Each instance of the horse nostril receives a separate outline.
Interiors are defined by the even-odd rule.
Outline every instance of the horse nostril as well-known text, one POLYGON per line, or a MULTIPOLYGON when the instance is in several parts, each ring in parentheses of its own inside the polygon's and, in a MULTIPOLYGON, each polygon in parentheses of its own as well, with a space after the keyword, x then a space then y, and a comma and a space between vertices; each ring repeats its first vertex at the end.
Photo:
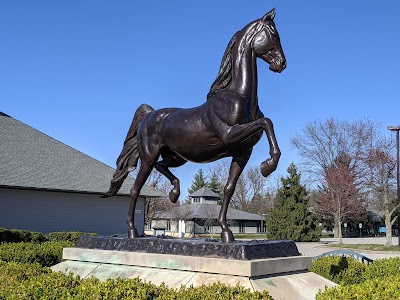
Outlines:
POLYGON ((283 67, 283 69, 285 69, 287 65, 287 64, 286 60, 284 60, 282 65, 283 67))

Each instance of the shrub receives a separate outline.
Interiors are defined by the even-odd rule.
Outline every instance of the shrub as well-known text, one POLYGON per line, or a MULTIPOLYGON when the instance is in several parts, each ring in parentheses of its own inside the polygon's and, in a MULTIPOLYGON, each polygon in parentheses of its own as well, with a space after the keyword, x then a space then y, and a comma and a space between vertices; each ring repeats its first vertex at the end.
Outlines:
POLYGON ((53 272, 48 268, 36 263, 0 262, 0 282, 3 282, 0 286, 0 299, 14 300, 27 299, 71 299, 71 296, 76 293, 75 289, 80 285, 80 277, 74 277, 72 273, 68 275, 65 274, 53 272))
POLYGON ((322 300, 331 299, 400 299, 400 257, 377 260, 370 264, 366 265, 352 258, 331 256, 320 258, 314 262, 310 270, 318 274, 339 284, 340 286, 328 289, 319 292, 316 299, 322 300))
POLYGON ((319 291, 315 298, 318 300, 361 299, 372 299, 379 300, 400 299, 400 275, 392 276, 376 278, 367 280, 359 284, 342 285, 328 289, 325 289, 325 291, 319 291))
MULTIPOLYGON (((183 287, 177 292, 177 297, 172 299, 204 299, 209 300, 220 299, 218 300, 231 299, 245 300, 249 299, 252 300, 261 299, 265 300, 270 299, 274 299, 269 295, 268 291, 258 292, 253 292, 240 286, 233 287, 229 287, 220 283, 214 283, 213 285, 209 286, 202 285, 202 286, 196 288, 192 287, 187 288, 183 287)), ((170 299, 172 298, 160 298, 161 299, 170 299)))
POLYGON ((382 259, 376 260, 371 264, 367 265, 366 271, 364 275, 366 279, 380 278, 390 276, 396 276, 400 275, 400 257, 394 257, 396 258, 382 259))
POLYGON ((56 241, 54 242, 62 241, 67 241, 76 243, 79 237, 84 234, 96 236, 96 233, 74 232, 52 232, 45 235, 45 234, 38 232, 31 232, 26 230, 10 229, 0 228, 0 243, 12 243, 29 242, 42 243, 48 241, 56 241))
POLYGON ((43 242, 47 241, 47 239, 45 235, 41 233, 37 232, 32 232, 25 230, 12 229, 8 229, 0 228, 0 243, 5 243, 3 242, 9 243, 30 242, 40 243, 43 242))
POLYGON ((74 232, 51 232, 50 234, 49 232, 46 236, 49 241, 59 242, 60 241, 66 241, 76 243, 79 237, 84 234, 96 236, 98 234, 94 233, 74 232))
POLYGON ((34 263, 38 263, 43 266, 51 266, 60 262, 62 257, 62 249, 65 247, 73 247, 74 243, 63 241, 65 242, 46 242, 39 244, 31 242, 27 243, 4 243, 0 245, 0 260, 8 262, 34 263))
POLYGON ((338 284, 352 284, 361 282, 365 280, 365 274, 366 265, 352 258, 348 257, 330 256, 326 256, 328 257, 323 257, 313 262, 310 271, 315 273, 332 281, 338 284))
POLYGON ((88 299, 147 299, 171 300, 174 299, 197 299, 212 300, 216 299, 259 300, 268 300, 272 299, 266 291, 262 293, 258 292, 252 292, 248 289, 239 286, 233 287, 228 287, 222 284, 218 283, 208 286, 201 286, 197 288, 191 287, 188 288, 182 287, 178 290, 169 288, 163 284, 159 286, 143 281, 138 278, 130 279, 110 279, 103 282, 95 278, 82 280, 77 276, 73 276, 72 273, 68 274, 51 272, 49 268, 43 267, 36 263, 32 264, 0 261, 0 299, 8 299, 12 300, 27 299, 55 299, 59 300, 70 299, 75 299, 79 300, 88 299))
POLYGON ((380 278, 400 275, 400 257, 376 260, 372 263, 367 265, 350 257, 327 256, 314 261, 310 270, 311 271, 320 275, 336 283, 344 285, 359 283, 369 279, 380 278))

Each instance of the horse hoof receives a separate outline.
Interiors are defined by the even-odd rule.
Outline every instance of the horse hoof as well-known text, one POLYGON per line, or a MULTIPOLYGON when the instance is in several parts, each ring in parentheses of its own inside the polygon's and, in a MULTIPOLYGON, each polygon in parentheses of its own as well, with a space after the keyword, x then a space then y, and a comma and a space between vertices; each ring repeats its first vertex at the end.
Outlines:
POLYGON ((179 189, 172 189, 169 194, 169 198, 172 203, 176 203, 180 195, 180 193, 179 189))
POLYGON ((226 230, 228 231, 222 231, 221 234, 221 238, 223 243, 227 243, 234 242, 235 240, 233 234, 231 230, 226 230))
POLYGON ((128 230, 128 238, 138 238, 139 236, 136 228, 128 230))
POLYGON ((276 168, 273 163, 271 158, 261 163, 261 172, 264 177, 266 177, 270 175, 276 168))

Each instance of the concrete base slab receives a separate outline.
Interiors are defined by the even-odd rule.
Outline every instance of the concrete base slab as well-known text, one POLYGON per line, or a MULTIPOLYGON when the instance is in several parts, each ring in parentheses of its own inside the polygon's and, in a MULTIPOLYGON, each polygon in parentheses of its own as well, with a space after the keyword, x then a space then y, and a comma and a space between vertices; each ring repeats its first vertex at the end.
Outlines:
POLYGON ((86 278, 91 277, 92 272, 100 265, 99 263, 95 263, 76 261, 68 261, 68 260, 51 267, 52 270, 56 272, 71 273, 71 272, 78 276, 82 278, 86 278))
POLYGON ((234 286, 239 285, 244 287, 253 291, 262 291, 267 290, 275 300, 281 299, 298 300, 314 299, 319 289, 335 286, 336 284, 311 272, 303 272, 279 274, 275 276, 250 277, 219 274, 213 274, 198 272, 174 270, 110 264, 74 261, 64 261, 52 267, 52 270, 67 273, 72 272, 83 278, 95 277, 104 281, 110 278, 134 278, 138 277, 146 282, 150 282, 156 285, 163 283, 172 288, 188 287, 192 286, 197 287, 203 285, 211 285, 218 282, 222 283, 228 286, 234 286))
POLYGON ((254 290, 260 291, 267 290, 272 297, 276 300, 281 299, 286 299, 313 300, 320 289, 324 290, 327 287, 337 286, 336 284, 312 272, 301 272, 297 273, 281 274, 277 276, 272 276, 254 279, 251 280, 254 290))
POLYGON ((311 257, 300 256, 247 260, 241 260, 218 258, 162 254, 135 252, 102 250, 96 249, 74 248, 63 248, 63 259, 69 260, 82 261, 134 266, 147 267, 161 269, 170 269, 228 275, 233 275, 249 277, 261 276, 280 273, 294 272, 308 269, 311 265, 311 257))
POLYGON ((53 271, 68 273, 72 272, 83 278, 95 277, 101 280, 106 280, 110 278, 139 278, 157 285, 164 283, 172 288, 207 285, 219 282, 229 286, 240 285, 253 291, 268 291, 274 299, 314 299, 319 289, 337 285, 317 275, 307 271, 311 264, 311 257, 300 256, 246 260, 175 255, 95 249, 77 248, 63 248, 63 257, 65 261, 52 267, 53 271))
POLYGON ((216 274, 200 273, 196 273, 189 281, 186 285, 186 287, 192 286, 194 287, 198 287, 202 285, 211 285, 219 282, 224 284, 228 286, 234 286, 239 285, 251 290, 254 291, 249 278, 248 277, 216 274))

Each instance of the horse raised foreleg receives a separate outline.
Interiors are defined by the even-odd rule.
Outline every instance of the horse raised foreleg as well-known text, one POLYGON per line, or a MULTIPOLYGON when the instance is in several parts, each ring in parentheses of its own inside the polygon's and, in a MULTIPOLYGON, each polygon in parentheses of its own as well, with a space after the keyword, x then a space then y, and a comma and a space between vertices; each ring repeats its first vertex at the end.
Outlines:
POLYGON ((148 164, 141 162, 140 168, 133 186, 131 189, 130 194, 131 200, 127 218, 128 230, 128 238, 135 238, 139 237, 137 230, 134 225, 134 217, 137 200, 139 196, 140 191, 151 172, 153 166, 152 164, 148 164))
POLYGON ((246 139, 253 135, 262 130, 266 133, 268 140, 270 148, 270 152, 271 158, 268 159, 261 164, 261 169, 262 175, 266 177, 272 173, 277 167, 279 159, 281 154, 278 146, 273 127, 272 121, 268 118, 262 117, 252 122, 230 126, 222 122, 219 118, 214 115, 214 118, 209 118, 212 120, 213 128, 217 136, 225 145, 229 145, 246 139))
POLYGON ((251 149, 241 156, 233 158, 230 169, 229 174, 228 180, 224 188, 224 194, 223 201, 218 219, 218 223, 219 223, 222 229, 221 236, 222 242, 233 242, 234 238, 232 232, 229 228, 226 221, 226 216, 230 200, 235 190, 236 185, 239 178, 251 155, 252 149, 251 149))
POLYGON ((273 124, 271 120, 267 118, 264 118, 267 124, 265 131, 267 136, 270 148, 270 150, 269 154, 272 157, 261 163, 261 172, 264 177, 266 177, 276 170, 281 154, 275 135, 273 127, 273 124))

